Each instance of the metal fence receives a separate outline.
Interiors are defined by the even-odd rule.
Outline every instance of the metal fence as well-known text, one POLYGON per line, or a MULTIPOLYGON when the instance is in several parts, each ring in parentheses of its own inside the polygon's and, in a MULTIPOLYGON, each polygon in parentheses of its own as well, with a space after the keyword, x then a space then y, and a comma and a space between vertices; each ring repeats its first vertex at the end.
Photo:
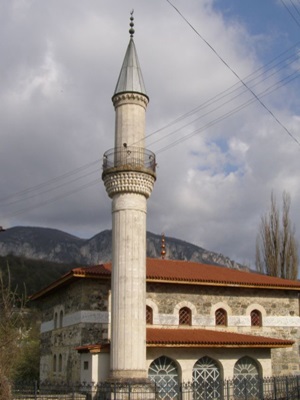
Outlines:
POLYGON ((103 160, 103 171, 104 173, 112 169, 128 168, 134 170, 145 169, 155 173, 156 166, 156 162, 155 155, 152 151, 142 148, 131 146, 125 146, 127 147, 118 148, 114 148, 109 150, 104 153, 103 160))
POLYGON ((48 383, 39 383, 37 382, 25 383, 20 382, 13 385, 13 399, 24 400, 138 400, 143 399, 148 400, 152 399, 159 400, 272 400, 295 400, 300 399, 300 376, 289 376, 285 377, 278 377, 266 378, 262 380, 256 380, 255 384, 250 378, 238 383, 234 380, 216 381, 217 382, 204 381, 200 383, 190 382, 173 385, 167 385, 161 386, 153 383, 145 384, 132 384, 90 383, 67 385, 55 385, 48 383))

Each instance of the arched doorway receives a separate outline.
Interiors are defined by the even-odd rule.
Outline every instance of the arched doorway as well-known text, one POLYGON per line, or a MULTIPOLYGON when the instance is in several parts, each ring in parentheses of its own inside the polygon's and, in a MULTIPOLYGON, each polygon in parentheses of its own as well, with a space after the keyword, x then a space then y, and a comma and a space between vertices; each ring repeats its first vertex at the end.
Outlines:
POLYGON ((198 360, 195 364, 193 368, 193 388, 195 389, 194 394, 194 399, 198 400, 203 399, 207 400, 214 399, 221 399, 222 395, 221 375, 219 366, 216 361, 206 356, 198 360))
POLYGON ((260 372, 259 363, 250 357, 246 356, 237 361, 234 367, 234 393, 235 397, 241 397, 246 395, 250 398, 259 398, 261 390, 260 379, 260 372))
POLYGON ((166 400, 178 398, 179 388, 179 382, 178 371, 176 363, 171 359, 165 356, 161 356, 152 362, 149 367, 148 375, 150 380, 156 384, 158 394, 160 399, 166 400))

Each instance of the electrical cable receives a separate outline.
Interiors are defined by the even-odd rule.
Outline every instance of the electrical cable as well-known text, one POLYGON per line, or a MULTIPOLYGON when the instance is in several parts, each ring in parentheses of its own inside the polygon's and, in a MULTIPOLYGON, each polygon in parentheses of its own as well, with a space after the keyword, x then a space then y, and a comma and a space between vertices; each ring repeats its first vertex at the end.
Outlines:
POLYGON ((166 0, 176 11, 184 20, 191 28, 201 39, 214 53, 219 59, 236 77, 250 92, 267 112, 270 114, 277 123, 277 124, 281 126, 284 131, 294 140, 296 144, 300 147, 300 143, 298 140, 285 126, 275 115, 258 97, 253 91, 239 76, 219 54, 210 44, 193 26, 183 15, 178 9, 178 8, 173 5, 170 0, 166 0))
MULTIPOLYGON (((195 134, 221 121, 239 111, 257 100, 259 101, 258 96, 264 96, 271 93, 283 85, 278 86, 279 81, 272 86, 277 85, 271 92, 269 88, 257 95, 248 87, 251 82, 257 80, 259 76, 264 76, 266 71, 263 66, 242 80, 238 76, 226 63, 218 54, 201 36, 183 16, 182 17, 200 37, 215 53, 220 59, 235 75, 240 80, 236 84, 210 99, 201 105, 177 118, 173 121, 146 136, 146 139, 180 122, 212 104, 240 90, 244 87, 241 93, 236 95, 219 106, 174 131, 155 141, 150 145, 152 145, 172 135, 185 127, 206 116, 234 100, 237 97, 248 91, 255 97, 252 101, 248 101, 228 112, 209 122, 203 127, 199 128, 185 136, 170 144, 158 149, 157 153, 163 152, 195 134), (255 77, 254 74, 261 70, 261 74, 255 77), (247 81, 248 77, 252 77, 251 79, 247 81)), ((67 178, 76 174, 101 162, 101 158, 76 169, 42 183, 0 199, 0 201, 4 201, 16 196, 27 195, 23 200, 27 200, 37 196, 60 188, 66 185, 77 181, 98 171, 97 169, 80 177, 76 178, 65 184, 60 184, 55 187, 33 195, 28 196, 29 193, 67 178)), ((96 180, 64 194, 57 196, 48 202, 52 202, 58 199, 78 191, 82 190, 86 187, 94 185, 100 181, 96 180)), ((290 59, 290 63, 294 62, 292 59, 295 55, 283 60, 272 66, 273 62, 296 46, 296 45, 282 53, 267 64, 271 66, 267 69, 271 71, 274 67, 279 65, 290 59)), ((252 86, 255 87, 277 73, 281 69, 286 68, 287 64, 282 67, 252 86)), ((23 199, 19 199, 5 205, 19 203, 23 199)), ((180 12, 175 8, 171 2, 167 0, 170 5, 180 14, 180 12)), ((292 136, 295 141, 299 144, 298 140, 292 136)), ((48 204, 47 200, 41 205, 48 204)), ((296 78, 292 77, 289 81, 296 78)), ((31 208, 36 208, 36 204, 35 206, 31 208)), ((273 114, 264 106, 268 111, 273 114)), ((280 124, 280 121, 276 121, 280 124)), ((289 77, 293 75, 292 73, 289 77)))

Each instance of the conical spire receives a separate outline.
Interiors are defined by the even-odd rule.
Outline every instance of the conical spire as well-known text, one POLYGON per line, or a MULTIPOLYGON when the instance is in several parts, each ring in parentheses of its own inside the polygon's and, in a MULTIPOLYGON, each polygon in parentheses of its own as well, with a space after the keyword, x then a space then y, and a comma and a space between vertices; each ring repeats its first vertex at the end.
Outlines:
POLYGON ((140 93, 148 97, 146 91, 138 58, 133 38, 134 31, 133 26, 134 26, 132 12, 131 15, 130 29, 129 31, 130 35, 130 39, 125 56, 121 70, 115 90, 114 95, 126 92, 131 92, 140 93))

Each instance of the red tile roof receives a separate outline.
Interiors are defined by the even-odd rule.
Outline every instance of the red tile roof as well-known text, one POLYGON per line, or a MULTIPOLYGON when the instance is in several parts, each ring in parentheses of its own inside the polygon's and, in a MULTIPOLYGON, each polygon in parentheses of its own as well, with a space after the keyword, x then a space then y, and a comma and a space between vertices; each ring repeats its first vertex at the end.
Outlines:
POLYGON ((265 347, 271 348, 276 347, 281 347, 292 346, 294 342, 290 340, 278 339, 239 333, 201 329, 195 329, 191 328, 187 329, 151 328, 147 328, 147 347, 164 347, 168 346, 183 347, 265 347))
POLYGON ((187 283, 218 286, 240 286, 280 288, 286 288, 300 290, 300 282, 296 281, 283 279, 250 272, 247 272, 229 268, 192 262, 173 260, 147 259, 147 281, 160 281, 182 283, 187 283))
MULTIPOLYGON (((223 267, 187 261, 154 259, 147 258, 147 282, 160 282, 182 284, 188 284, 214 286, 245 287, 287 289, 300 291, 300 282, 249 272, 223 267)), ((54 282, 46 288, 31 296, 32 300, 36 299, 55 289, 64 285, 77 278, 87 278, 100 279, 105 278, 109 279, 111 274, 111 263, 92 266, 75 268, 54 282)))
MULTIPOLYGON (((147 347, 181 347, 185 348, 189 347, 196 348, 208 348, 215 347, 222 348, 226 347, 237 348, 280 348, 292 346, 294 342, 290 340, 271 338, 246 334, 242 334, 231 332, 217 331, 191 328, 187 329, 155 328, 155 327, 146 329, 146 341, 147 347)), ((102 351, 108 351, 108 345, 98 344, 93 344, 77 347, 76 350, 80 352, 87 352, 96 353, 102 351)))

